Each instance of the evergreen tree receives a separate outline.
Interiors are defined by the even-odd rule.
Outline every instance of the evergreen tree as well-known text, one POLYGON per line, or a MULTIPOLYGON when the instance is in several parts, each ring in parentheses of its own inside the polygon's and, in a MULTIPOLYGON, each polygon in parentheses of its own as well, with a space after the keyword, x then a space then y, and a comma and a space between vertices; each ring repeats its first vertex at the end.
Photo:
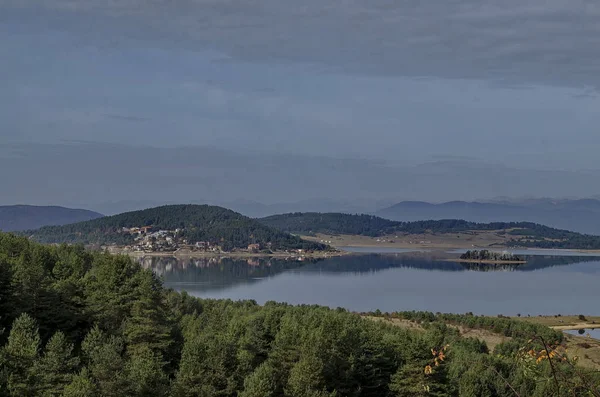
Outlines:
POLYGON ((163 358, 169 349, 171 338, 171 325, 167 316, 162 294, 160 288, 160 283, 154 274, 148 271, 141 271, 136 276, 139 282, 135 289, 136 298, 131 307, 131 313, 125 323, 124 334, 129 354, 135 354, 136 350, 140 349, 144 350, 148 349, 163 358))
POLYGON ((86 367, 88 368, 90 377, 97 386, 100 395, 107 397, 116 397, 128 394, 129 388, 125 372, 125 361, 122 356, 124 348, 123 343, 120 339, 114 336, 108 336, 101 331, 98 327, 94 327, 88 334, 84 340, 82 345, 82 349, 86 359, 86 367))
POLYGON ((6 345, 3 350, 7 383, 7 388, 11 395, 16 396, 34 396, 38 395, 40 384, 39 374, 35 370, 35 366, 36 362, 39 358, 40 338, 36 321, 27 314, 21 314, 14 322, 6 345))
POLYGON ((4 340, 4 335, 3 331, 13 322, 12 315, 16 309, 14 306, 13 290, 11 284, 12 274, 10 265, 7 259, 3 259, 0 255, 0 346, 4 340))
POLYGON ((239 397, 273 397, 281 395, 280 386, 278 379, 278 371, 274 368, 273 364, 267 361, 260 366, 248 377, 244 383, 244 390, 239 395, 239 397))
POLYGON ((73 345, 68 342, 66 336, 61 332, 57 332, 47 343, 43 356, 37 362, 34 369, 40 378, 40 390, 42 395, 47 396, 61 396, 66 385, 70 384, 79 363, 79 359, 73 356, 73 345))
POLYGON ((98 397, 100 396, 98 388, 91 378, 88 370, 84 368, 80 374, 73 376, 71 383, 66 386, 64 390, 63 397, 98 397))
POLYGON ((286 395, 301 397, 309 397, 326 396, 330 395, 325 391, 326 382, 322 375, 324 367, 322 361, 318 358, 314 356, 307 356, 302 359, 292 368, 287 382, 286 391, 286 395))
POLYGON ((127 380, 133 396, 145 397, 158 396, 166 396, 168 392, 169 379, 163 371, 163 367, 162 356, 151 350, 149 346, 145 346, 136 348, 126 365, 127 380))

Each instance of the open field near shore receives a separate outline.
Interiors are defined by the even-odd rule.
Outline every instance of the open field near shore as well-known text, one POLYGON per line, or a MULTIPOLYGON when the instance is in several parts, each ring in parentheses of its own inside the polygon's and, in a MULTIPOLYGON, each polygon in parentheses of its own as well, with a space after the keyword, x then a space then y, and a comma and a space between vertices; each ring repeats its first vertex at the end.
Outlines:
POLYGON ((560 315, 558 314, 553 316, 543 316, 521 317, 513 317, 513 319, 523 321, 540 324, 559 330, 576 330, 588 328, 600 328, 600 316, 584 316, 585 320, 580 319, 578 315, 560 315))
MULTIPOLYGON (((381 237, 374 237, 354 235, 336 235, 318 234, 315 236, 301 236, 307 240, 319 242, 323 241, 335 247, 342 247, 346 246, 363 247, 397 248, 408 249, 446 249, 469 248, 486 248, 496 244, 504 244, 510 239, 492 231, 483 231, 481 232, 467 232, 447 234, 428 234, 406 235, 392 235, 381 237)), ((503 247, 495 247, 500 250, 503 247)))
MULTIPOLYGON (((600 370, 600 340, 595 339, 583 336, 576 336, 565 333, 565 345, 570 357, 578 356, 580 365, 589 369, 600 370)), ((559 330, 589 328, 593 328, 596 324, 591 324, 592 321, 600 322, 600 317, 586 317, 587 323, 582 323, 577 316, 563 316, 555 318, 554 316, 543 316, 541 317, 520 318, 516 317, 513 319, 539 323, 559 330), (563 323, 560 322, 562 318, 563 323)), ((495 347, 499 344, 510 340, 511 338, 493 332, 489 330, 450 325, 458 329, 463 337, 473 337, 485 342, 492 354, 495 347)), ((404 319, 364 316, 368 320, 387 322, 395 326, 416 330, 422 329, 418 323, 404 319)))
MULTIPOLYGON (((350 247, 373 248, 389 248, 423 250, 437 250, 441 251, 459 249, 487 249, 497 251, 501 251, 507 249, 504 245, 509 241, 511 236, 503 235, 496 231, 478 231, 472 232, 429 234, 397 235, 392 235, 380 237, 374 237, 355 235, 343 235, 317 234, 313 236, 300 236, 304 239, 316 242, 323 242, 337 248, 350 247)), ((600 255, 600 250, 563 250, 562 251, 573 252, 591 253, 600 255)), ((549 251, 560 251, 562 249, 549 249, 549 251)), ((537 250, 542 250, 544 249, 531 248, 537 250)))

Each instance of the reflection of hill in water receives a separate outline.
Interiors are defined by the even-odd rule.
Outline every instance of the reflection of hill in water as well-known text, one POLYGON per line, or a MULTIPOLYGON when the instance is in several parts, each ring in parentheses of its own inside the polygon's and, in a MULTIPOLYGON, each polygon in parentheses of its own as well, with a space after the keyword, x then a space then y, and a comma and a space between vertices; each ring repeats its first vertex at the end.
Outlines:
POLYGON ((140 260, 143 267, 152 269, 161 276, 167 285, 173 287, 185 284, 196 284, 196 288, 184 287, 189 290, 200 289, 204 290, 217 289, 236 284, 254 282, 263 278, 271 277, 288 270, 296 269, 313 260, 287 260, 267 258, 236 259, 223 257, 219 258, 186 258, 164 257, 145 257, 140 260))
POLYGON ((398 268, 453 272, 470 271, 532 271, 552 267, 600 260, 593 257, 577 257, 535 256, 527 257, 527 264, 518 265, 512 264, 492 264, 460 263, 449 261, 441 261, 431 257, 402 254, 392 255, 367 254, 365 255, 353 255, 323 259, 286 260, 269 258, 236 259, 230 258, 186 258, 164 257, 144 257, 140 261, 144 267, 153 269, 158 275, 162 276, 166 284, 174 287, 186 285, 184 289, 191 290, 204 290, 219 289, 238 284, 256 282, 263 278, 272 277, 287 271, 294 271, 300 273, 346 273, 363 274, 398 268))
POLYGON ((403 268, 436 271, 456 272, 465 271, 493 272, 500 271, 533 271, 551 267, 568 265, 585 262, 599 261, 600 258, 592 257, 582 257, 532 256, 526 257, 527 264, 499 264, 460 262, 441 260, 421 255, 417 256, 407 254, 385 255, 375 254, 361 255, 331 258, 325 261, 306 265, 298 271, 306 271, 317 270, 322 272, 365 273, 395 268, 403 268))

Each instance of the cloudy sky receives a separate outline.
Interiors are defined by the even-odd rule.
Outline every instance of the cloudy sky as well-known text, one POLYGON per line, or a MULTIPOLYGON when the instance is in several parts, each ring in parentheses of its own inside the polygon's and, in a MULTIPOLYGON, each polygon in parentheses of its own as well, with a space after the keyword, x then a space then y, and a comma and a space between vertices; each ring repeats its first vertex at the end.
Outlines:
MULTIPOLYGON (((15 183, 27 176, 34 183, 50 178, 48 162, 56 150, 67 151, 77 144, 98 147, 97 153, 109 153, 106 144, 119 144, 126 159, 159 149, 169 158, 180 149, 194 147, 240 155, 231 163, 263 158, 268 163, 289 155, 322 161, 349 159, 365 162, 357 167, 381 175, 377 167, 385 167, 388 179, 426 163, 469 164, 472 169, 516 169, 531 172, 571 172, 583 175, 600 169, 597 154, 600 148, 600 100, 597 95, 600 82, 600 2, 578 0, 435 0, 344 0, 340 2, 265 0, 0 0, 0 72, 3 83, 0 92, 0 145, 4 146, 3 162, 32 166, 32 176, 17 168, 15 183)), ((3 201, 64 203, 129 199, 126 193, 85 195, 75 187, 66 188, 70 199, 42 190, 4 184, 3 201)), ((345 195, 412 198, 434 201, 470 196, 451 188, 445 195, 423 186, 409 192, 390 189, 386 193, 372 187, 361 189, 342 189, 345 195)), ((204 185, 200 193, 181 180, 183 198, 239 199, 245 194, 232 188, 226 177, 204 185)), ((312 187, 291 197, 274 194, 265 183, 260 194, 248 194, 255 200, 307 198, 320 196, 312 187)), ((569 195, 558 185, 554 191, 527 184, 516 195, 569 195)), ((111 161, 111 157, 85 162, 93 175, 111 161)), ((513 191, 508 188, 473 191, 470 199, 513 191)), ((209 172, 206 164, 194 163, 195 173, 209 172)), ((576 195, 600 194, 582 185, 576 195)), ((84 167, 71 162, 63 167, 84 167)), ((147 195, 154 191, 144 184, 147 195)))

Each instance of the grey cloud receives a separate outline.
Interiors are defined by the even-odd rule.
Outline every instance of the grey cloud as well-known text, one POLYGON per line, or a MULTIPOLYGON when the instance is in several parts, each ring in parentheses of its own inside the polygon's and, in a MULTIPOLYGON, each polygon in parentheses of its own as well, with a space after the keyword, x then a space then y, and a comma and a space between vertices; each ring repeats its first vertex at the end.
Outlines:
POLYGON ((43 21, 45 26, 74 31, 90 42, 111 46, 125 44, 129 41, 150 43, 154 46, 182 47, 192 50, 214 50, 239 60, 265 62, 275 61, 322 65, 325 72, 337 71, 355 73, 399 76, 480 79, 511 85, 543 84, 575 87, 600 86, 600 23, 600 3, 583 0, 509 0, 501 2, 490 0, 399 1, 381 0, 349 0, 333 3, 320 0, 308 0, 298 3, 274 0, 158 0, 151 2, 140 0, 41 0, 29 8, 20 0, 3 0, 0 5, 5 22, 15 17, 43 21))
POLYGON ((116 120, 130 122, 141 122, 150 121, 151 119, 147 117, 142 117, 130 115, 116 114, 105 114, 105 117, 116 120))

